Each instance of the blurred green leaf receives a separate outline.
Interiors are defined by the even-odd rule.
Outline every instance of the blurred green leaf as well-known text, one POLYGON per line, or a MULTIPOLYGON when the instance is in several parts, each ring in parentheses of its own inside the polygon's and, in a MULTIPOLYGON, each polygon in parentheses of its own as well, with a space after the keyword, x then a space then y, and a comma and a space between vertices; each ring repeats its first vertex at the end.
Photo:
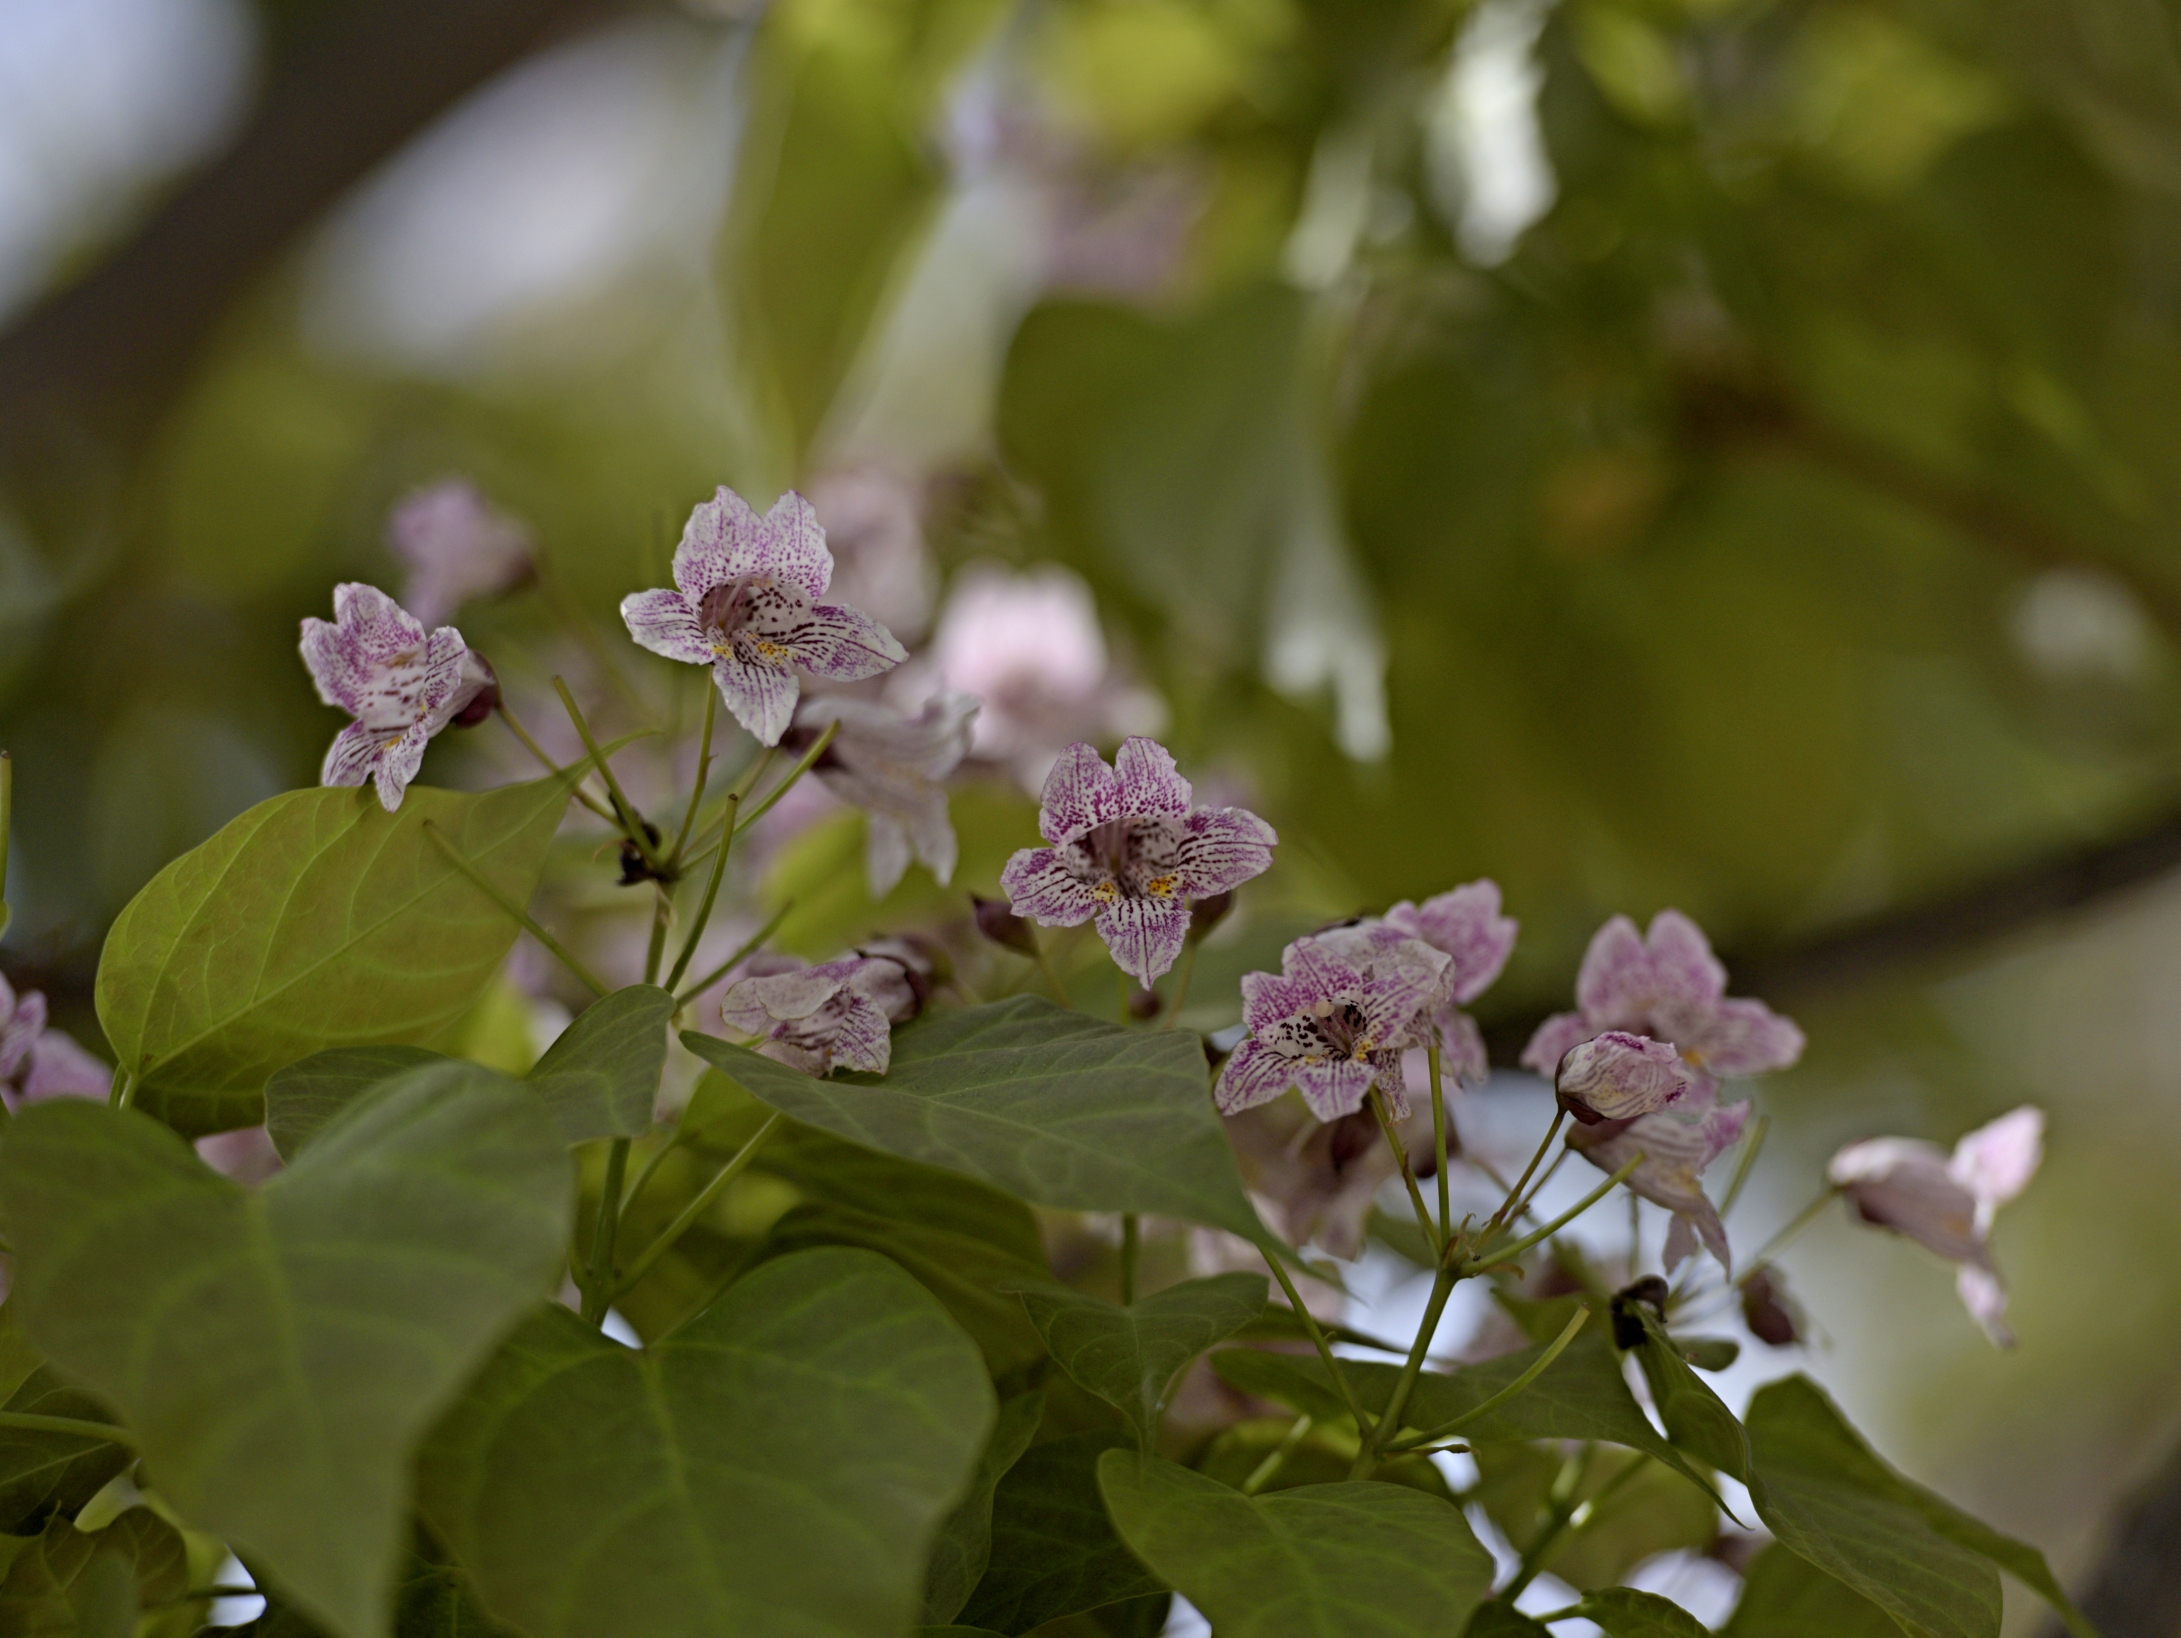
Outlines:
POLYGON ((981 1454, 969 1491, 941 1527, 926 1573, 924 1615, 926 1622, 944 1623, 959 1613, 977 1587, 990 1562, 993 1505, 996 1487, 1029 1447, 1045 1408, 1042 1387, 1034 1387, 1001 1399, 997 1420, 981 1454))
MULTIPOLYGON (((90 1437, 17 1428, 0 1428, 0 1531, 10 1535, 36 1534, 52 1516, 71 1517, 133 1459, 128 1447, 90 1437)), ((0 1387, 7 1394, 0 1410, 97 1422, 114 1420, 110 1409, 92 1393, 64 1381, 44 1364, 19 1331, 16 1308, 0 1307, 0 1387)))
POLYGON ((1240 1638, 1401 1638, 1463 1620, 1489 1589, 1494 1564, 1456 1507, 1403 1486, 1360 1482, 1308 1486, 1253 1498, 1151 1455, 1112 1450, 1099 1463, 1099 1482, 1117 1529, 1135 1551, 1208 1617, 1218 1631, 1240 1638))
POLYGON ((526 1079, 544 1100, 565 1138, 572 1144, 593 1138, 638 1135, 652 1126, 655 1100, 668 1046, 668 1023, 675 1009, 674 996, 655 986, 634 984, 596 1001, 579 1014, 532 1069, 526 1079))
POLYGON ((423 1429, 560 1264, 569 1219, 567 1154, 535 1100, 483 1069, 453 1084, 429 1068, 352 1105, 284 1172, 255 1193, 212 1174, 174 1134, 138 1114, 63 1099, 26 1110, 0 1151, 0 1189, 18 1253, 15 1296, 32 1341, 123 1409, 162 1492, 186 1518, 259 1556, 281 1587, 337 1632, 359 1638, 382 1632, 402 1541, 411 1455, 423 1429))
POLYGON ((1614 1316, 1616 1329, 1626 1317, 1639 1320, 1643 1338, 1632 1351, 1670 1439, 1706 1464, 1745 1482, 1749 1472, 1749 1445, 1744 1429, 1707 1383, 1700 1378, 1648 1305, 1640 1301, 1616 1299, 1614 1316))
POLYGON ((1263 1241, 1267 1236, 1242 1192, 1235 1164, 1206 1091, 1207 1074, 1199 1038, 1180 1031, 1128 1030, 1025 996, 979 1007, 927 1015, 896 1034, 887 1077, 845 1076, 820 1080, 693 1030, 681 1036, 687 1046, 764 1102, 801 1121, 903 1157, 969 1175, 1035 1202, 1066 1209, 1150 1212, 1179 1217, 1263 1241))
POLYGON ((1515 1609, 1510 1605, 1495 1599, 1486 1601, 1478 1607, 1463 1630, 1464 1638, 1549 1638, 1552 1629, 1515 1609))
POLYGON ((139 1603, 157 1604, 177 1598, 190 1585, 186 1548, 179 1532, 147 1508, 130 1508, 99 1532, 79 1532, 66 1520, 56 1519, 12 1556, 0 1581, 0 1629, 14 1638, 132 1638, 139 1603))
POLYGON ((1033 1445, 999 1483, 993 1503, 990 1566, 959 1615, 960 1620, 1010 1634, 1024 1633, 1061 1617, 1099 1609, 1163 1591, 1166 1585, 1148 1572, 1115 1533, 1098 1486, 1097 1465, 1104 1452, 1129 1444, 1126 1434, 1089 1433, 1033 1445))
POLYGON ((1609 1638, 1708 1638, 1709 1629, 1680 1607, 1664 1597, 1632 1588, 1612 1587, 1588 1593, 1578 1607, 1583 1616, 1598 1625, 1609 1638))
MULTIPOLYGON (((1717 1535, 1718 1511, 1712 1500, 1670 1469, 1637 1452, 1603 1448, 1592 1455, 1573 1494, 1577 1504, 1586 1504, 1582 1523, 1548 1552, 1540 1567, 1582 1592, 1611 1586, 1646 1559, 1673 1550, 1703 1550, 1717 1535)), ((1527 1551, 1546 1522, 1545 1505, 1564 1461, 1564 1447, 1499 1442, 1475 1448, 1480 1476, 1475 1498, 1517 1551, 1527 1551)))
POLYGON ((1207 1349, 1230 1336, 1264 1311, 1267 1288, 1265 1276, 1237 1273, 1190 1280, 1121 1307, 1058 1286, 1021 1290, 1020 1299, 1058 1366, 1081 1387, 1119 1408, 1135 1427, 1143 1449, 1152 1449, 1169 1388, 1180 1371, 1207 1349))
POLYGON ((1774 1544, 1761 1551, 1749 1568, 1743 1593, 1722 1633, 1723 1638, 1894 1638, 1902 1630, 1885 1610, 1782 1544, 1774 1544))
POLYGON ((99 1019, 123 1065, 140 1077, 137 1104, 188 1134, 254 1123, 262 1117, 261 1087, 272 1072, 326 1046, 419 1042, 463 1012, 482 992, 515 939, 517 925, 446 857, 424 832, 430 823, 516 903, 530 898, 568 798, 569 777, 551 777, 476 795, 413 786, 399 813, 385 813, 372 790, 318 789, 290 792, 260 804, 160 872, 116 920, 101 957, 97 989, 99 1019))
POLYGON ((927 1562, 936 1532, 970 1484, 994 1417, 994 1399, 975 1351, 928 1295, 885 1259, 861 1250, 824 1248, 758 1268, 677 1334, 639 1352, 612 1342, 562 1308, 539 1309, 509 1338, 432 1435, 419 1468, 423 1511, 476 1583, 488 1610, 536 1638, 788 1630, 849 1638, 908 1628, 921 1606, 927 1562), (858 1544, 847 1556, 814 1551, 812 1544, 847 1537, 858 1544))
POLYGON ((390 1045, 328 1049, 280 1069, 267 1080, 264 1094, 266 1131, 284 1161, 292 1163, 317 1132, 377 1085, 426 1066, 451 1065, 456 1061, 419 1046, 390 1045))

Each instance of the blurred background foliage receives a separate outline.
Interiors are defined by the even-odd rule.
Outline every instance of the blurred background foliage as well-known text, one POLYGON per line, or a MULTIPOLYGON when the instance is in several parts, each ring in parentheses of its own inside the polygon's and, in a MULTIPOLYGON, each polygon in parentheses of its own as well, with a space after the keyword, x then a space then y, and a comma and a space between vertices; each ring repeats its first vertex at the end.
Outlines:
MULTIPOLYGON (((2155 879, 2181 849, 2181 36, 2170 0, 698 0, 678 6, 563 0, 0 0, 0 640, 0 735, 19 768, 7 962, 89 1040, 88 986, 106 921, 161 863, 261 796, 309 780, 336 718, 311 698, 293 635, 342 577, 394 583, 383 520, 409 489, 460 472, 534 532, 539 581, 460 620, 525 700, 561 668, 629 720, 688 720, 700 695, 620 642, 610 612, 623 591, 658 583, 681 518, 720 481, 756 498, 858 475, 891 489, 941 578, 977 561, 1066 564, 1094 588, 1108 646, 1163 705, 1183 765, 1275 819, 1285 846, 1234 949, 1274 949, 1283 928, 1492 874, 1525 931, 1484 1013, 1506 1043, 1559 998, 1601 918, 1679 905, 1812 1033, 1809 1062, 1770 1090, 1779 1153, 1745 1211, 1784 1220, 1829 1144, 1881 1129, 1944 1139, 2025 1097, 2053 1109, 2052 1163, 2003 1236, 2024 1347, 1991 1357, 1914 1252, 1830 1223, 1790 1260, 1829 1339, 1817 1363, 1904 1462, 2087 1574, 2116 1499, 2149 1471, 2175 1425, 2181 1093, 2170 1024, 2181 996, 2181 898, 2155 879)), ((858 820, 834 814, 746 860, 751 906, 797 901, 783 941, 818 956, 897 918, 947 919, 1029 833, 1028 801, 997 773, 956 799, 965 865, 949 892, 918 870, 882 909, 860 891, 858 820)), ((644 931, 579 835, 554 890, 600 945, 644 931)), ((427 777, 474 782, 518 769, 499 749, 441 745, 427 777)), ((1200 975, 1199 1008, 1230 1007, 1239 954, 1200 975)))

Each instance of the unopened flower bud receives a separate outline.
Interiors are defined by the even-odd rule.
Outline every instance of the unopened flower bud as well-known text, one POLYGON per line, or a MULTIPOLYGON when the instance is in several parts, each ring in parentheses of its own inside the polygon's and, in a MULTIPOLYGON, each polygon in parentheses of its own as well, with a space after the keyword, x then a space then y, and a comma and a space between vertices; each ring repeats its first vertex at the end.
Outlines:
POLYGON ((1656 1275, 1646 1275, 1624 1288, 1613 1297, 1609 1308, 1615 1346, 1625 1352, 1640 1346, 1645 1339, 1647 1328, 1638 1308, 1639 1304, 1651 1307, 1662 1324, 1670 1288, 1664 1279, 1656 1275))
MULTIPOLYGON (((657 875, 646 861, 643 853, 632 841, 624 840, 619 850, 620 877, 617 885, 629 886, 656 879, 657 875)), ((655 849, 661 844, 663 837, 657 826, 646 821, 644 827, 649 844, 655 849)))
POLYGON ((1127 1003, 1130 1018, 1140 1022, 1147 1022, 1157 1017, 1162 1009, 1163 1003, 1155 991, 1139 987, 1132 990, 1127 1003))
POLYGON ((1609 1031, 1573 1047, 1560 1062, 1555 1080, 1558 1104, 1585 1126, 1630 1119, 1672 1108, 1685 1100, 1694 1084, 1686 1066, 1672 1045, 1623 1031, 1609 1031))
POLYGON ((1802 1336, 1802 1317, 1798 1307, 1787 1295, 1783 1283, 1770 1267, 1759 1267, 1748 1276, 1741 1287, 1741 1304, 1744 1320, 1752 1334, 1769 1346, 1786 1347, 1800 1343, 1802 1336))
POLYGON ((1032 959, 1038 956, 1038 948, 1033 928, 1027 920, 1015 914, 1006 901, 984 899, 972 893, 971 898, 976 924, 980 933, 993 942, 1032 959))
POLYGON ((1197 941, 1204 939, 1231 912, 1235 894, 1230 890, 1195 900, 1192 904, 1188 938, 1197 941))

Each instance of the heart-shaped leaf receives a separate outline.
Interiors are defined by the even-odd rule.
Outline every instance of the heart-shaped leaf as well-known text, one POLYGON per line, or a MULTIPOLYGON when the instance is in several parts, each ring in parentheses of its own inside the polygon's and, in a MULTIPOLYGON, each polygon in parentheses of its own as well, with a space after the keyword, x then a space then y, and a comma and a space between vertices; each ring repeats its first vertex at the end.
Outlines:
POLYGON ((1581 1615, 1596 1624, 1610 1638, 1710 1638, 1709 1629, 1673 1601, 1652 1593, 1624 1587, 1613 1587, 1589 1593, 1578 1605, 1581 1615))
POLYGON ((967 1490, 996 1413, 978 1352, 925 1291, 883 1256, 846 1248, 805 1252, 756 1269, 690 1324, 643 1352, 621 1347, 558 1307, 538 1310, 508 1340, 430 1438, 420 1464, 420 1503, 493 1614, 534 1638, 610 1638, 790 1632, 809 1638, 862 1638, 909 1629, 921 1611, 929 1552, 941 1523, 967 1490))
POLYGON ((1012 1634, 1027 1632, 1050 1621, 1161 1593, 1167 1585, 1151 1574, 1115 1533, 1098 1485, 1097 1466, 1103 1454, 1128 1444, 1126 1435, 1089 1432, 1033 1445, 1001 1480, 994 1498, 990 1565, 958 1620, 1012 1634))
POLYGON ((161 1491, 191 1523, 253 1552, 298 1604, 346 1638, 379 1635, 404 1539, 410 1459, 420 1434, 560 1265, 570 1212, 570 1163, 550 1121, 526 1090, 474 1065, 429 1066, 388 1083, 323 1130, 289 1169, 254 1193, 213 1174, 175 1134, 140 1115, 67 1099, 30 1107, 0 1149, 0 1189, 18 1253, 15 1295, 29 1337, 59 1366, 112 1400, 135 1431, 161 1491))
POLYGON ((1234 1334, 1263 1311, 1268 1290, 1265 1276, 1234 1273, 1187 1281, 1122 1308, 1056 1285, 1021 1290, 1021 1300, 1055 1362, 1079 1386, 1120 1409, 1130 1419, 1144 1448, 1151 1448, 1168 1391, 1176 1375, 1206 1349, 1234 1334))
POLYGON ((668 1044, 668 1024, 676 1005, 672 995, 654 985, 631 985, 599 1000, 579 1014, 526 1077, 545 1102, 570 1144, 600 1137, 635 1136, 649 1129, 668 1044))
POLYGON ((932 1624, 950 1621, 962 1609, 989 1565, 993 1500, 997 1485, 1028 1448, 1042 1418, 1045 1396, 1040 1386, 1016 1394, 1000 1402, 998 1418, 980 1459, 969 1493, 948 1518, 935 1541, 926 1578, 924 1619, 932 1624))
POLYGON ((1222 1228, 1262 1243, 1268 1238, 1242 1191, 1236 1164, 1208 1095, 1205 1063, 1198 1037, 1181 1031, 1126 1030, 1026 995, 989 1005, 928 1015, 896 1034, 888 1076, 812 1077, 718 1039, 686 1031, 683 1042, 756 1097, 792 1118, 880 1150, 978 1178, 1038 1204, 1067 1209, 1157 1213, 1222 1228))
POLYGON ((1480 1604, 1463 1630, 1463 1638, 1551 1638, 1552 1629, 1495 1598, 1480 1604))
POLYGON ((361 1097, 385 1081, 425 1065, 454 1063, 453 1059, 421 1047, 397 1044, 329 1049, 282 1068, 267 1080, 264 1093, 266 1131, 284 1162, 293 1163, 313 1136, 361 1097))
POLYGON ((1099 1481, 1115 1527, 1140 1558, 1205 1614, 1222 1638, 1412 1638, 1419 1633, 1457 1631, 1489 1589, 1494 1563, 1456 1506, 1404 1486, 1356 1481, 1307 1486, 1253 1498, 1155 1456, 1112 1450, 1099 1463, 1099 1481))
POLYGON ((327 1046, 426 1042, 475 1003, 514 941, 517 925, 426 833, 432 825, 510 899, 524 903, 534 890, 575 773, 475 794, 413 786, 399 812, 387 814, 369 789, 322 788, 288 792, 260 803, 160 871, 117 917, 102 952, 96 990, 99 1020, 122 1065, 138 1077, 137 1105, 190 1135, 261 1120, 260 1090, 273 1072, 327 1046))

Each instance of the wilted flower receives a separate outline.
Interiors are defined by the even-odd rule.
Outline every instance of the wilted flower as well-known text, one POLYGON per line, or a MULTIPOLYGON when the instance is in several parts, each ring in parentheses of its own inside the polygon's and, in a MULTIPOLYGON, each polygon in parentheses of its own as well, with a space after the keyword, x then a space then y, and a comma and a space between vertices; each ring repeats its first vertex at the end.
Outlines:
MULTIPOLYGON (((1670 1272, 1702 1242, 1724 1269, 1731 1271, 1731 1257, 1722 1222, 1699 1181, 1704 1170, 1738 1140, 1751 1110, 1747 1101, 1730 1106, 1711 1106, 1694 1113, 1659 1112, 1628 1120, 1570 1127, 1566 1144, 1600 1170, 1612 1174, 1640 1154, 1645 1157, 1625 1183, 1632 1192, 1674 1214, 1664 1248, 1664 1265, 1670 1272)), ((1711 1097, 1710 1090, 1700 1087, 1689 1096, 1692 1103, 1711 1097)))
POLYGON ((1572 1048, 1560 1062, 1555 1081, 1558 1104, 1586 1126, 1612 1120, 1626 1120, 1672 1108, 1686 1101, 1695 1084, 1682 1059, 1670 1045, 1621 1031, 1609 1031, 1572 1048))
POLYGON ((942 884, 949 882, 957 859, 957 843, 942 782, 966 756, 978 701, 964 695, 943 694, 927 702, 916 716, 906 716, 885 705, 833 696, 803 701, 782 744, 792 751, 808 750, 829 723, 839 722, 839 730, 810 771, 830 793, 864 810, 868 817, 866 867, 871 897, 881 898, 901 880, 913 856, 942 884))
POLYGON ((1196 807, 1191 784, 1179 775, 1170 751, 1148 738, 1126 739, 1110 768, 1089 744, 1076 743, 1055 763, 1044 785, 1039 829, 1052 847, 1018 850, 1001 874, 1014 911, 1046 925, 1074 926, 1095 917, 1098 933, 1120 967, 1148 988, 1171 967, 1183 948, 1190 923, 1190 900, 1229 891, 1270 868, 1273 828, 1247 809, 1196 807))
POLYGON ((1847 1145, 1828 1164, 1829 1181, 1845 1192, 1864 1221, 1897 1231, 1957 1265, 1957 1290, 1965 1306, 1996 1344, 2010 1345, 2014 1339, 2004 1323, 2006 1296, 1991 1257, 1989 1239, 1997 1209, 2023 1191, 2042 1159, 2043 1114, 2033 1106, 2023 1106, 1962 1137, 1950 1157, 1935 1145, 1916 1139, 1884 1137, 1847 1145))
MULTIPOLYGON (((1324 1123, 1293 1102, 1281 1100, 1242 1110, 1224 1123, 1249 1193, 1262 1219, 1291 1246, 1317 1245, 1338 1259, 1353 1260, 1364 1248, 1370 1212, 1379 1187, 1399 1170, 1399 1160, 1370 1113, 1361 1111, 1324 1123)), ((1411 1166, 1426 1175, 1435 1155, 1427 1112, 1412 1116, 1403 1133, 1411 1166)))
POLYGON ((839 1068, 883 1074, 890 1064, 890 1026, 916 1016, 920 1001, 905 962, 891 957, 858 955, 799 970, 744 978, 728 989, 722 1003, 722 1019, 731 1028, 757 1038, 756 1051, 817 1077, 839 1068))
POLYGON ((1555 1015, 1538 1028, 1522 1055, 1521 1064, 1549 1080, 1569 1049, 1608 1030, 1630 1031, 1670 1043, 1704 1079, 1752 1075, 1793 1065, 1801 1053, 1805 1040, 1796 1025, 1754 1000, 1726 998, 1726 975, 1700 929, 1679 911, 1666 910, 1654 917, 1647 938, 1624 916, 1613 917, 1594 935, 1579 972, 1576 993, 1580 1012, 1555 1015))
POLYGON ((456 628, 442 626, 430 632, 384 593, 364 583, 344 583, 334 589, 335 622, 305 618, 300 649, 321 698, 357 719, 335 737, 320 771, 325 786, 356 786, 374 778, 383 807, 396 811, 432 737, 451 724, 467 725, 488 713, 497 690, 490 667, 468 650, 456 628))
MULTIPOLYGON (((1359 1110, 1374 1087, 1383 1092, 1397 1119, 1408 1115, 1401 1056, 1415 1042, 1443 988, 1447 957, 1410 939, 1405 950, 1382 949, 1365 967, 1340 958, 1323 935, 1295 941, 1285 949, 1281 974, 1248 973, 1241 982, 1248 1033, 1223 1067, 1214 1095, 1218 1108, 1228 1115, 1274 1100, 1294 1086, 1320 1120, 1329 1122, 1359 1110)), ((1353 949, 1368 941, 1342 940, 1353 949)))
POLYGON ((526 582, 535 572, 530 535, 521 525, 493 509, 475 485, 465 478, 448 478, 407 494, 388 514, 386 542, 408 569, 401 602, 426 624, 447 617, 472 598, 504 593, 526 582))
POLYGON ((802 496, 788 491, 762 519, 734 492, 721 486, 713 499, 694 508, 672 562, 675 587, 631 594, 620 604, 624 621, 637 643, 668 658, 709 667, 728 710, 764 745, 777 745, 790 725, 800 691, 796 669, 842 682, 871 677, 902 663, 907 653, 886 628, 854 607, 817 602, 831 583, 832 559, 813 509, 802 496))
POLYGON ((990 564, 966 568, 956 576, 933 640, 933 661, 944 685, 978 697, 983 706, 975 725, 972 751, 981 758, 1007 763, 1028 787, 1045 778, 1054 756, 1072 742, 1102 740, 1113 734, 1156 732, 1164 713, 1155 698, 1129 685, 1110 664, 1089 586, 1067 569, 1047 565, 1019 574, 990 564))

